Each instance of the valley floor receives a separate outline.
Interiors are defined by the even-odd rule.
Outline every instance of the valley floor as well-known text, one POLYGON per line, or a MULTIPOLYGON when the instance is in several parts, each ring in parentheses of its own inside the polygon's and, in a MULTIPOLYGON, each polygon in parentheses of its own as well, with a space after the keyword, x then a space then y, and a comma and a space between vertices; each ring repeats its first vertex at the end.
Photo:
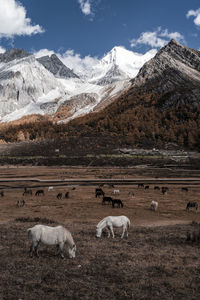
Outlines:
POLYGON ((200 246, 199 242, 190 242, 186 241, 187 232, 193 232, 200 221, 200 212, 192 210, 188 212, 184 209, 188 201, 199 201, 200 185, 200 171, 152 168, 125 168, 31 167, 19 167, 9 166, 0 168, 0 191, 4 190, 4 196, 0 200, 0 267, 2 271, 0 275, 0 299, 134 299, 200 299, 200 289, 199 272, 200 268, 199 253, 200 246), (27 238, 27 228, 31 227, 37 223, 47 224, 51 226, 62 224, 71 231, 77 246, 76 258, 71 260, 66 256, 64 260, 55 255, 55 248, 39 245, 40 258, 29 258, 28 252, 30 243, 27 238), (107 215, 126 215, 132 221, 128 239, 120 239, 121 230, 116 230, 116 239, 107 239, 106 234, 99 239, 95 239, 95 231, 97 223, 107 215), (113 196, 114 189, 119 189, 121 193, 114 198, 120 198, 124 204, 124 208, 113 208, 109 205, 101 205, 101 198, 95 198, 95 189, 98 185, 94 180, 100 181, 106 196, 113 196), (158 201, 159 205, 157 212, 150 211, 149 207, 152 200, 158 201), (154 186, 168 186, 169 190, 166 195, 161 194, 161 190, 154 190, 154 186), (24 187, 30 188, 34 194, 23 196, 24 187), (44 196, 34 196, 38 189, 44 189, 44 196), (17 202, 24 200, 26 205, 18 207, 17 202), (142 181, 148 189, 137 187, 142 181), (57 193, 62 193, 64 198, 57 200, 57 193), (69 191, 69 198, 65 199, 64 194, 69 191), (182 191, 182 187, 188 187, 188 192, 182 191), (82 180, 79 184, 69 181, 82 180), (50 185, 54 189, 47 191, 50 185), (114 187, 109 184, 110 179, 114 187))

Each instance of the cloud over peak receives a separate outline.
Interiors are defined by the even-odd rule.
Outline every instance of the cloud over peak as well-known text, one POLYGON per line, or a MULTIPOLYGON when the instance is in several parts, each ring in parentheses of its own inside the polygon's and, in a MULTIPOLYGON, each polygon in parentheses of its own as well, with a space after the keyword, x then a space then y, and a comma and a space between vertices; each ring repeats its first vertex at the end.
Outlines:
POLYGON ((38 25, 32 25, 31 23, 31 19, 26 17, 26 10, 22 5, 21 3, 15 0, 0 0, 0 38, 3 37, 12 38, 16 35, 31 35, 44 32, 44 30, 38 25))
POLYGON ((152 47, 153 48, 160 48, 164 46, 168 43, 170 39, 175 39, 178 41, 184 41, 184 36, 182 35, 178 32, 169 32, 168 29, 164 29, 164 30, 160 27, 159 27, 154 31, 152 31, 142 32, 138 39, 132 39, 130 42, 131 47, 135 47, 139 45, 147 45, 152 47))

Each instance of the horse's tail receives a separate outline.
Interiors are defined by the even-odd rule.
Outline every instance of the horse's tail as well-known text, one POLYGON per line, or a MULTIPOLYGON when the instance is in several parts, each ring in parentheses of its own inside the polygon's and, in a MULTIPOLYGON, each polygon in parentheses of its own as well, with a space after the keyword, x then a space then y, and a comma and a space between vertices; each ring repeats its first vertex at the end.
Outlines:
POLYGON ((28 239, 31 239, 32 237, 32 232, 30 227, 28 230, 27 228, 28 239))
POLYGON ((127 226, 129 229, 131 224, 129 219, 127 218, 128 219, 127 226))

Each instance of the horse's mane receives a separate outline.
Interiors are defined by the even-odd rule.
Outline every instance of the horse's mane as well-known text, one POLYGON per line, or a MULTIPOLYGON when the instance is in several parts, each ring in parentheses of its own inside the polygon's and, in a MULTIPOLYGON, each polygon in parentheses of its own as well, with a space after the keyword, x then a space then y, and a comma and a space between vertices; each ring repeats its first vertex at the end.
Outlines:
POLYGON ((103 224, 103 222, 109 217, 107 217, 103 218, 97 225, 97 228, 103 224))

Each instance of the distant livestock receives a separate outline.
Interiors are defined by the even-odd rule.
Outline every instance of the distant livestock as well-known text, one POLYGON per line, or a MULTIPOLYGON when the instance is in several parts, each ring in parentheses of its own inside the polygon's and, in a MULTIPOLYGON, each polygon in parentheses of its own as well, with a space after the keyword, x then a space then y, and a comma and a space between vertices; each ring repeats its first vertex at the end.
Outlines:
POLYGON ((4 191, 1 191, 0 193, 0 197, 4 197, 4 191))
POLYGON ((48 192, 53 190, 55 188, 53 186, 49 186, 48 188, 48 192))
POLYGON ((60 199, 58 200, 62 199, 62 193, 58 193, 57 195, 57 199, 60 199))
POLYGON ((146 187, 145 185, 145 190, 149 189, 149 185, 147 185, 146 187))
POLYGON ((44 197, 44 190, 37 190, 35 194, 35 196, 38 196, 43 195, 44 197))
POLYGON ((112 207, 115 208, 115 203, 119 209, 120 207, 123 208, 123 206, 124 206, 122 201, 119 199, 112 199, 112 207))
POLYGON ((160 187, 159 186, 155 186, 154 189, 155 190, 160 190, 160 187))
POLYGON ((188 192, 188 188, 186 187, 182 187, 182 189, 180 190, 187 192, 188 192))
POLYGON ((118 228, 122 227, 122 233, 121 238, 123 238, 126 231, 126 235, 128 238, 128 229, 130 226, 130 220, 125 216, 108 216, 101 220, 96 227, 96 237, 99 238, 101 237, 102 232, 104 228, 106 228, 108 233, 108 238, 110 237, 110 233, 111 233, 113 238, 115 237, 114 233, 113 228, 118 228))
POLYGON ((65 194, 65 198, 68 199, 69 197, 69 192, 66 192, 65 194))
POLYGON ((158 202, 153 200, 151 203, 150 208, 150 210, 157 211, 158 207, 158 202))
POLYGON ((64 258, 64 254, 63 252, 64 248, 64 244, 67 243, 68 247, 68 253, 70 258, 75 258, 76 246, 73 239, 73 238, 71 234, 67 229, 62 226, 52 227, 38 224, 27 230, 29 240, 30 238, 32 242, 32 243, 30 247, 30 256, 32 257, 34 252, 38 257, 38 246, 40 242, 46 245, 56 245, 60 252, 61 257, 64 258))
POLYGON ((120 194, 120 190, 119 189, 115 189, 113 192, 114 195, 119 195, 120 194))
POLYGON ((169 187, 162 187, 162 193, 163 195, 167 194, 168 188, 169 187))
POLYGON ((102 205, 105 205, 107 201, 108 204, 111 204, 112 200, 113 200, 112 197, 106 197, 104 196, 102 200, 102 205))
POLYGON ((143 189, 144 187, 144 183, 138 183, 138 188, 142 187, 143 189))
POLYGON ((195 209, 197 213, 198 207, 198 203, 196 202, 188 202, 186 206, 186 211, 189 211, 190 208, 195 208, 195 209))
POLYGON ((19 207, 23 207, 25 204, 25 200, 23 198, 22 200, 18 200, 16 206, 19 207))
POLYGON ((105 194, 101 188, 96 188, 95 193, 96 198, 100 196, 104 196, 105 194))

